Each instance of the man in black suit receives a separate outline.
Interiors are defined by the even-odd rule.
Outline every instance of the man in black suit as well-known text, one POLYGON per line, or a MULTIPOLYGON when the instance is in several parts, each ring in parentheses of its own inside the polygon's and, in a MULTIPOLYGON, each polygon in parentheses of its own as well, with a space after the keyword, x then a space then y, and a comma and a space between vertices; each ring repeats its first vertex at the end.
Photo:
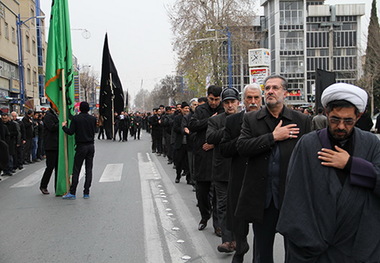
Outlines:
POLYGON ((250 249, 247 241, 247 237, 249 230, 249 222, 240 218, 235 216, 235 211, 243 181, 246 166, 247 158, 240 156, 237 150, 236 144, 237 140, 240 135, 241 127, 243 121, 243 117, 246 112, 256 111, 261 108, 262 102, 261 87, 257 84, 250 84, 245 87, 243 91, 243 101, 245 109, 238 113, 227 117, 222 140, 220 146, 220 151, 223 157, 227 158, 231 158, 231 165, 229 173, 227 200, 226 223, 228 230, 232 231, 235 238, 236 244, 235 253, 232 262, 235 263, 242 263, 244 259, 244 254, 250 249))
POLYGON ((69 193, 68 193, 61 198, 68 200, 76 200, 76 189, 78 184, 80 171, 83 163, 85 160, 85 182, 84 187, 83 198, 88 199, 90 196, 90 190, 92 179, 93 160, 95 152, 94 140, 96 128, 96 117, 88 114, 89 108, 89 104, 86 102, 80 102, 80 114, 73 117, 69 128, 65 126, 68 125, 66 121, 62 123, 62 127, 63 131, 69 135, 75 135, 75 142, 76 146, 75 153, 72 180, 69 193))
POLYGON ((236 211, 236 215, 254 223, 254 263, 273 263, 273 247, 279 213, 285 190, 285 186, 288 164, 292 151, 300 137, 304 134, 309 132, 311 128, 311 121, 307 116, 299 112, 291 110, 285 106, 285 99, 287 95, 287 81, 284 77, 277 75, 271 75, 265 81, 265 98, 266 106, 258 111, 246 114, 243 119, 241 134, 237 142, 237 148, 240 155, 248 158, 248 162, 242 188, 240 194, 236 211))
POLYGON ((59 125, 59 120, 57 115, 51 107, 47 112, 45 116, 43 121, 45 130, 44 134, 44 138, 46 158, 46 168, 42 177, 40 185, 40 191, 45 195, 50 194, 47 188, 53 171, 53 169, 55 173, 54 182, 54 186, 56 186, 57 175, 58 169, 58 147, 59 125))
POLYGON ((176 169, 176 176, 175 183, 179 183, 181 178, 182 171, 186 173, 186 178, 188 185, 191 181, 189 171, 187 156, 187 143, 186 130, 188 131, 187 127, 182 126, 182 123, 184 116, 188 115, 190 111, 190 108, 187 102, 182 102, 181 107, 181 113, 175 116, 174 118, 172 130, 174 142, 173 149, 174 147, 174 153, 173 155, 175 159, 176 169))
MULTIPOLYGON (((198 202, 198 205, 201 216, 201 220, 198 226, 198 230, 203 230, 207 225, 207 221, 210 220, 212 208, 210 200, 211 181, 212 160, 214 145, 206 143, 206 132, 208 124, 208 119, 211 117, 224 112, 223 108, 220 104, 220 94, 223 88, 211 85, 207 91, 207 103, 204 104, 197 107, 194 114, 191 118, 189 124, 189 131, 197 133, 194 143, 194 163, 196 164, 194 168, 194 178, 196 181, 196 194, 198 202)), ((217 220, 214 216, 214 228, 219 227, 217 220)))

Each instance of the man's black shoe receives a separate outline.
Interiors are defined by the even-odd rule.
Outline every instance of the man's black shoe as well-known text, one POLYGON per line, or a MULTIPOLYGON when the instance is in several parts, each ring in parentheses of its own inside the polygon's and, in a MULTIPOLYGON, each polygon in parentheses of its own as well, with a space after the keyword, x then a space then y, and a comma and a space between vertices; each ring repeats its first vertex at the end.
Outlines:
POLYGON ((207 220, 203 219, 202 219, 199 224, 198 226, 198 230, 201 231, 205 229, 207 225, 207 220))
POLYGON ((45 188, 40 187, 40 192, 41 190, 42 194, 47 195, 49 194, 49 191, 45 188))
POLYGON ((214 233, 217 235, 215 236, 221 237, 222 235, 222 231, 220 227, 216 227, 218 228, 215 228, 214 233))
POLYGON ((180 181, 180 179, 176 178, 175 181, 175 183, 179 183, 180 181))

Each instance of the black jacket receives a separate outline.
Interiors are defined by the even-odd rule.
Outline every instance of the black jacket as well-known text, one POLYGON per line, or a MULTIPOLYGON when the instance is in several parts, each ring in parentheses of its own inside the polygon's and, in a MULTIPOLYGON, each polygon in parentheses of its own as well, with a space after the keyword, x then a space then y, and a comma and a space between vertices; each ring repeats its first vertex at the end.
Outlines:
POLYGON ((248 162, 240 195, 236 211, 236 215, 253 222, 262 222, 266 201, 269 160, 276 143, 279 148, 280 155, 279 198, 280 206, 282 202, 285 190, 285 185, 288 165, 291 154, 299 138, 311 130, 311 122, 308 116, 296 111, 289 109, 285 107, 280 118, 283 121, 282 126, 295 123, 300 130, 297 139, 288 139, 283 141, 275 142, 272 133, 275 128, 274 124, 271 120, 271 115, 266 107, 254 112, 250 112, 244 115, 241 134, 237 142, 237 148, 240 155, 248 158, 248 162))
POLYGON ((27 139, 29 140, 33 138, 33 120, 31 116, 25 115, 22 120, 23 124, 24 124, 25 132, 25 139, 27 139))
POLYGON ((189 128, 191 132, 195 132, 197 133, 196 137, 194 141, 194 160, 195 164, 194 175, 194 179, 198 181, 211 181, 212 166, 212 162, 213 150, 204 151, 202 147, 206 142, 206 132, 208 125, 208 120, 213 114, 218 113, 222 113, 225 111, 221 105, 214 109, 211 108, 208 103, 197 106, 194 114, 191 118, 189 124, 189 128))
POLYGON ((94 142, 95 133, 96 129, 96 117, 92 116, 87 113, 80 113, 72 118, 71 125, 70 123, 70 128, 65 127, 67 126, 62 127, 65 133, 71 135, 75 134, 75 137, 76 145, 83 144, 93 144, 94 142))
POLYGON ((220 144, 223 137, 224 130, 227 114, 223 113, 210 118, 209 118, 208 122, 208 126, 206 134, 206 139, 207 143, 212 144, 215 146, 213 154, 212 169, 212 177, 213 181, 228 182, 229 176, 229 172, 231 164, 231 158, 226 158, 221 155, 220 148, 220 144))
POLYGON ((45 150, 52 151, 52 150, 56 151, 58 150, 58 146, 59 126, 59 120, 57 115, 51 110, 49 110, 46 114, 43 121, 45 130, 44 132, 44 136, 45 150))

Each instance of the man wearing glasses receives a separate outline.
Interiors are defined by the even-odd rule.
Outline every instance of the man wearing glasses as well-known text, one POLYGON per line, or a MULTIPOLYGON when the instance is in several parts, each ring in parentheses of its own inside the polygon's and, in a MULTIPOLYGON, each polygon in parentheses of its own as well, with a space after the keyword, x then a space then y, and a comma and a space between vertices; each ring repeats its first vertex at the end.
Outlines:
POLYGON ((246 113, 243 118, 241 133, 237 142, 237 149, 240 155, 248 158, 247 166, 244 177, 235 214, 236 216, 253 223, 254 233, 254 263, 273 263, 273 247, 276 231, 276 225, 284 194, 289 158, 299 138, 311 130, 311 122, 307 115, 290 109, 285 104, 285 99, 288 94, 287 87, 287 81, 283 76, 273 75, 266 78, 264 82, 265 90, 264 95, 266 106, 257 111, 246 113))
POLYGON ((301 138, 293 152, 289 165, 287 187, 277 227, 278 231, 283 234, 287 243, 287 262, 380 262, 380 140, 374 135, 356 128, 355 125, 365 110, 368 97, 364 90, 354 85, 343 83, 337 83, 330 86, 323 92, 321 100, 328 118, 328 128, 310 133, 301 138))

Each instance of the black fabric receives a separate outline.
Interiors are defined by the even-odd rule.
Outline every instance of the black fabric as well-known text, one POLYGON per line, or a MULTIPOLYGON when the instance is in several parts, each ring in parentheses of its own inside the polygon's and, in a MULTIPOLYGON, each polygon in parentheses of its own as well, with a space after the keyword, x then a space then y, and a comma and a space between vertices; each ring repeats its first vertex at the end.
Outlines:
POLYGON ((222 113, 225 111, 221 105, 214 109, 210 107, 208 103, 197 106, 194 114, 191 118, 189 124, 189 128, 191 132, 197 132, 194 142, 194 160, 196 164, 194 171, 194 176, 195 180, 200 181, 211 181, 212 168, 211 164, 213 155, 213 150, 205 151, 201 148, 206 142, 206 133, 208 125, 208 120, 213 114, 218 113, 222 113))
MULTIPOLYGON (((258 111, 246 113, 244 117, 240 136, 237 142, 237 148, 240 155, 248 158, 248 162, 236 211, 236 215, 254 222, 262 222, 266 201, 266 191, 267 187, 269 158, 275 143, 272 133, 275 127, 273 122, 269 121, 270 114, 266 107, 258 111)), ((285 184, 289 159, 292 152, 299 138, 310 131, 311 127, 311 120, 304 114, 284 107, 282 116, 283 126, 290 124, 296 124, 300 131, 297 139, 288 139, 283 141, 277 142, 280 150, 280 172, 279 195, 280 207, 285 190, 285 184)))
POLYGON ((54 170, 55 174, 54 181, 54 187, 56 187, 57 176, 58 168, 58 150, 46 150, 46 167, 43 176, 41 180, 40 187, 46 189, 47 189, 53 170, 54 170))
POLYGON ((100 88, 100 94, 99 101, 100 107, 99 111, 100 115, 104 117, 104 129, 106 130, 107 138, 112 132, 112 113, 113 115, 112 107, 114 107, 114 112, 117 112, 119 115, 124 109, 124 95, 122 85, 118 75, 117 70, 111 56, 108 45, 108 37, 106 33, 104 42, 102 62, 102 70, 100 88), (112 81, 112 87, 111 84, 111 79, 112 81))
POLYGON ((70 128, 66 127, 67 126, 62 127, 65 132, 70 135, 76 134, 75 135, 75 140, 77 145, 80 144, 89 144, 94 143, 94 139, 96 128, 96 117, 92 116, 87 113, 81 113, 75 116, 74 116, 70 124, 70 128))
POLYGON ((355 135, 353 157, 371 162, 376 172, 377 182, 374 189, 370 189, 353 185, 347 180, 341 185, 334 168, 323 166, 317 157, 322 145, 317 132, 312 132, 302 137, 293 152, 289 165, 286 191, 277 226, 277 230, 285 237, 288 245, 287 256, 288 262, 348 263, 371 262, 380 262, 380 144, 379 139, 374 135, 355 128, 355 135))
POLYGON ((58 140, 59 126, 60 128, 58 116, 51 110, 49 110, 46 114, 43 121, 45 130, 44 134, 45 136, 44 140, 45 146, 45 150, 58 150, 58 140))
POLYGON ((95 152, 95 149, 94 144, 86 144, 84 145, 79 145, 76 147, 76 151, 74 159, 74 163, 72 179, 72 183, 70 187, 70 193, 74 195, 76 195, 76 191, 79 180, 80 171, 84 161, 85 161, 85 181, 83 194, 89 194, 90 189, 92 181, 92 176, 93 160, 95 152))

